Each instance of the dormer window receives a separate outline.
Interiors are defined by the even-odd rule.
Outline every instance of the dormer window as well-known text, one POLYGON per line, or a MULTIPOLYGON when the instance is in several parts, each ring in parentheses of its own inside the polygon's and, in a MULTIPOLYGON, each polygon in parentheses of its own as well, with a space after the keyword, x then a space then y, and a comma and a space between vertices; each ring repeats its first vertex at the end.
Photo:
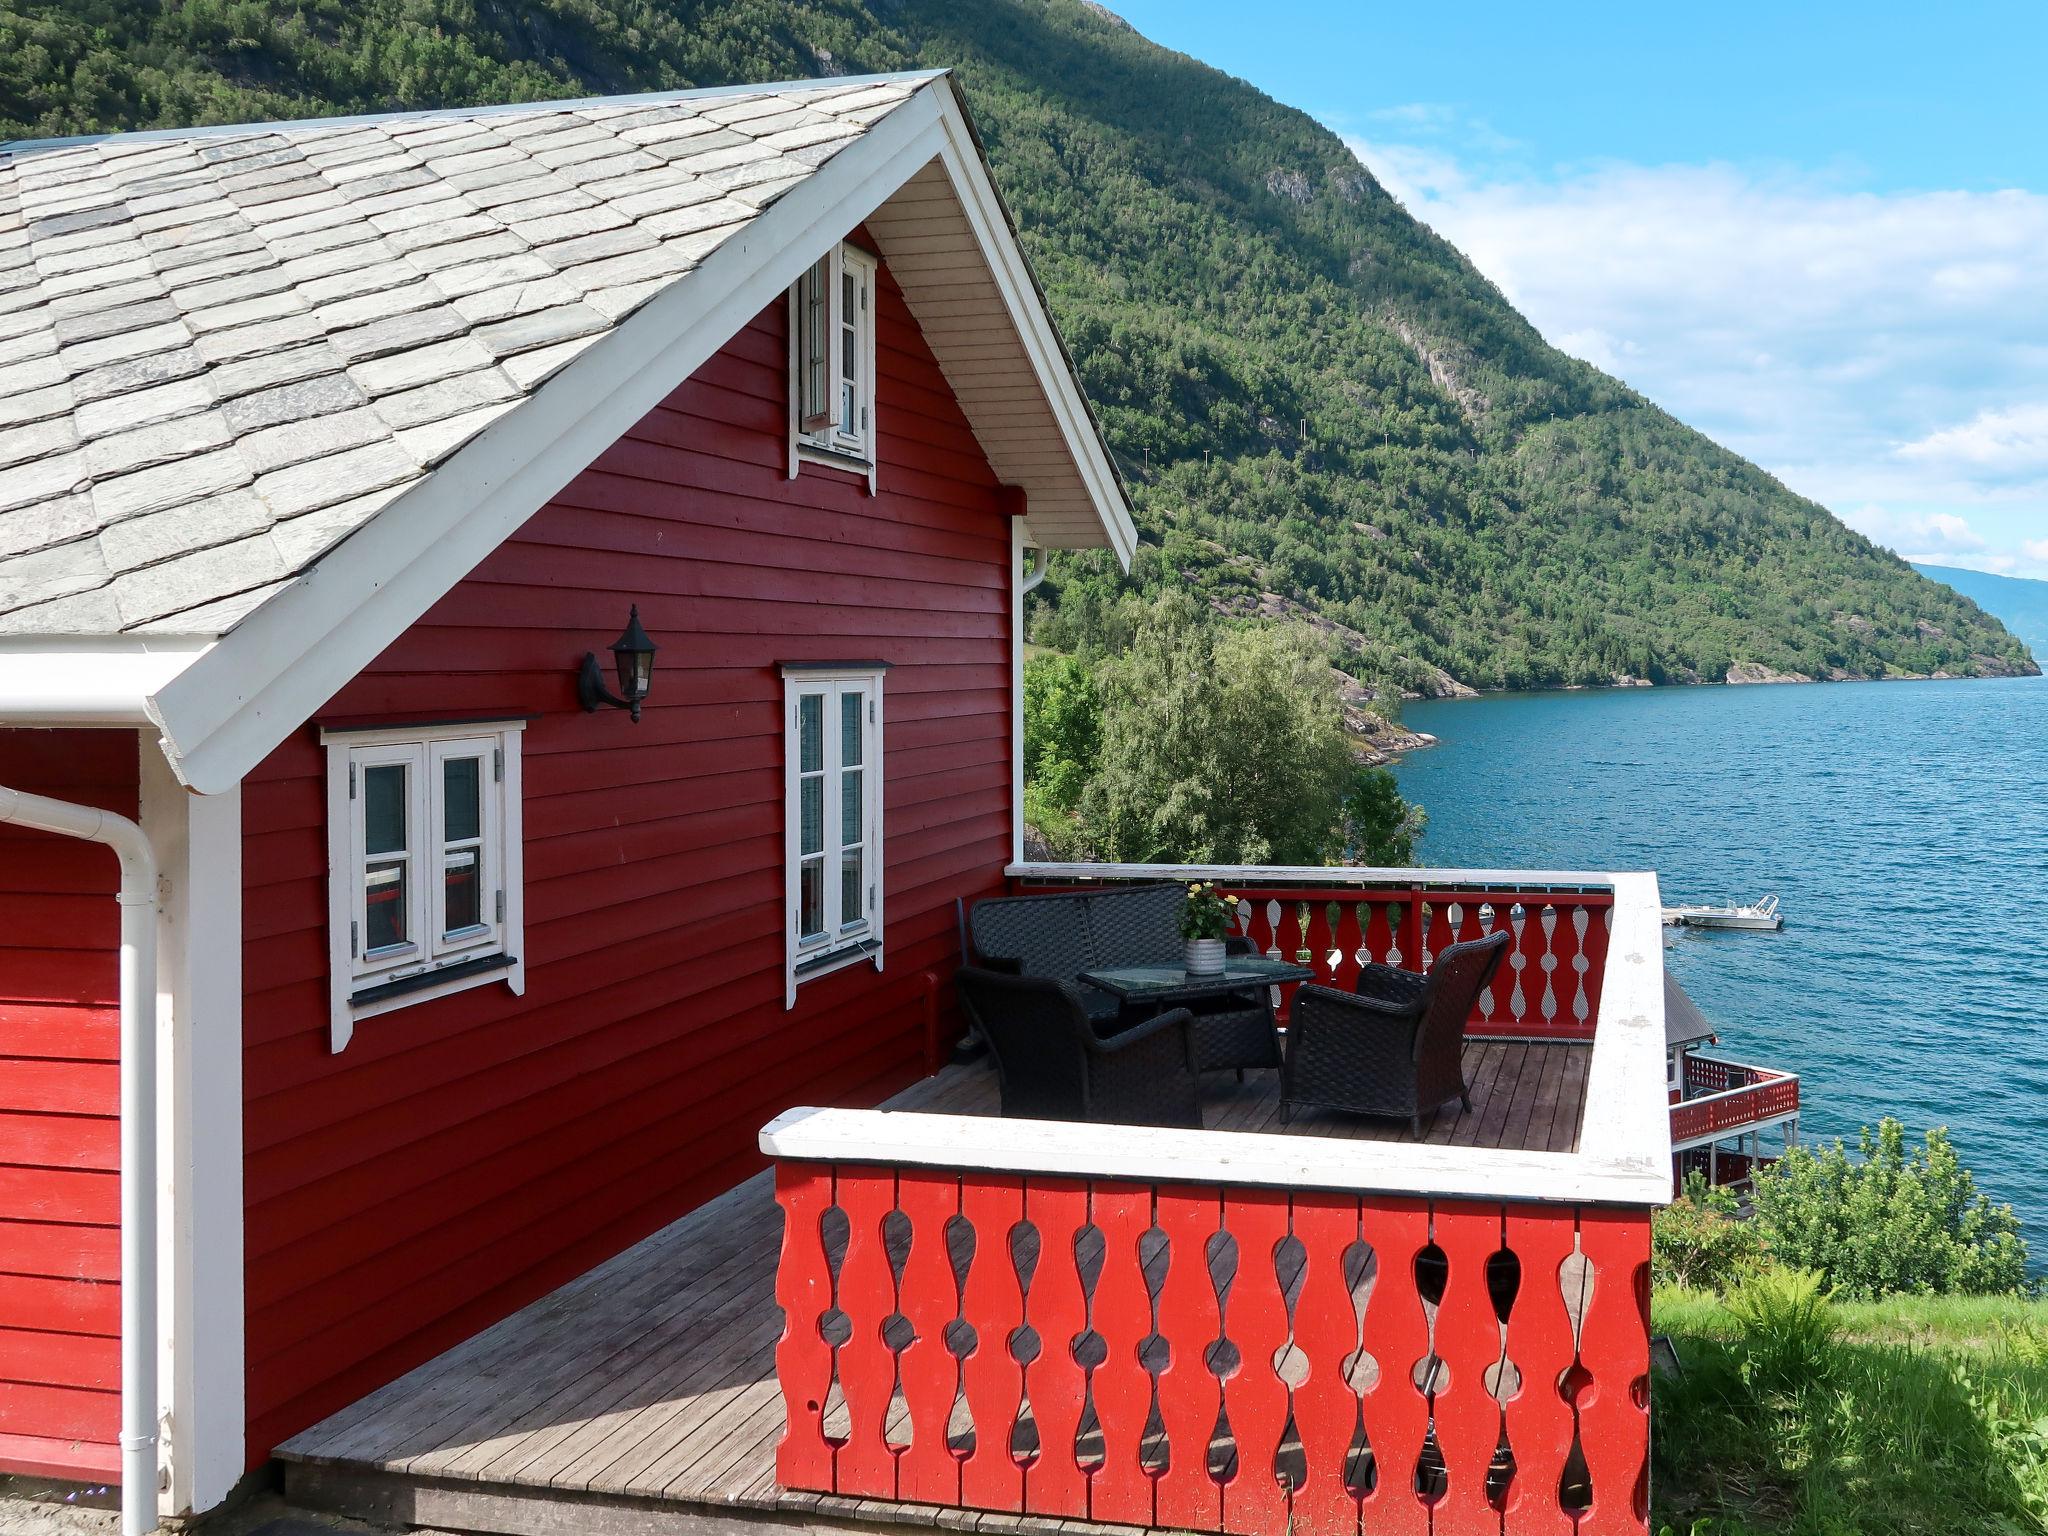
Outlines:
POLYGON ((867 471, 872 482, 874 459, 874 322, 875 257, 842 243, 806 271, 790 291, 791 373, 791 445, 789 472, 793 479, 804 459, 867 471))

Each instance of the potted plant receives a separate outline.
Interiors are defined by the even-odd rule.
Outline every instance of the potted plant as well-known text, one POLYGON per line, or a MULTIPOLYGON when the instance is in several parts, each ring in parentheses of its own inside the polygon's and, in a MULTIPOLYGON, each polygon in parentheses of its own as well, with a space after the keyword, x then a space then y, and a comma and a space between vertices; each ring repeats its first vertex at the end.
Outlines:
POLYGON ((1213 883, 1197 882, 1189 885, 1180 920, 1180 931, 1185 941, 1185 970, 1190 975, 1216 975, 1224 970, 1225 952, 1224 938, 1229 929, 1232 904, 1213 883))

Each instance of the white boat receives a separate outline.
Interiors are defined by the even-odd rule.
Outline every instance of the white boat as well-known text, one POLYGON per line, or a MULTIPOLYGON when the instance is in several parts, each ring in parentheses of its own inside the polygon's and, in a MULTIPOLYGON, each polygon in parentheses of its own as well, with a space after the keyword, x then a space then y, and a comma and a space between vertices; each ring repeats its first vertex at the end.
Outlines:
POLYGON ((1685 905, 1664 907, 1661 913, 1666 926, 1726 929, 1778 931, 1784 923, 1777 897, 1772 893, 1746 905, 1685 905))

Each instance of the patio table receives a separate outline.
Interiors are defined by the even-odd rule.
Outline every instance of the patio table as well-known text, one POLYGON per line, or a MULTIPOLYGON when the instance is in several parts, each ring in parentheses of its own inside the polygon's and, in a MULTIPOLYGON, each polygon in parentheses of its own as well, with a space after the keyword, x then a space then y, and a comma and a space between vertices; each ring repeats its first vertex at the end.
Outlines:
POLYGON ((1111 967, 1081 972, 1080 979, 1129 1003, 1148 1004, 1163 1008, 1178 1006, 1191 1000, 1233 993, 1257 986, 1269 986, 1313 980, 1316 972, 1305 966, 1256 956, 1229 956, 1220 973, 1191 975, 1178 965, 1160 965, 1111 967))

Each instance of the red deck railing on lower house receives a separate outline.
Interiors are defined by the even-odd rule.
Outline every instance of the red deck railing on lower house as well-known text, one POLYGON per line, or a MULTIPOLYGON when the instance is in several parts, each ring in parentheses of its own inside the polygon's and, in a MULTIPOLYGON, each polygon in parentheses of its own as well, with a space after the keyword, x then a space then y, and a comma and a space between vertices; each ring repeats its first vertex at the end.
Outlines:
POLYGON ((1222 871, 1206 867, 1056 865, 1017 883, 1024 889, 1072 888, 1173 878, 1214 880, 1238 905, 1238 929, 1266 953, 1311 965, 1324 983, 1350 991, 1367 961, 1425 972, 1435 955, 1451 945, 1506 930, 1513 941, 1493 981, 1476 1002, 1468 1031, 1477 1036, 1534 1039, 1591 1039, 1597 1019, 1614 902, 1612 889, 1533 884, 1528 876, 1438 885, 1387 879, 1383 872, 1332 870, 1222 871))
POLYGON ((1724 1133, 1731 1135, 1784 1120, 1800 1112, 1800 1086, 1796 1074, 1688 1054, 1683 1061, 1685 1092, 1692 1096, 1670 1105, 1671 1141, 1676 1148, 1724 1133))
POLYGON ((867 1498, 1248 1536, 1355 1536, 1361 1532, 1643 1532, 1647 1518, 1649 1212, 1131 1181, 1015 1178, 963 1171, 782 1162, 776 1187, 787 1221, 777 1294, 788 1323, 776 1357, 789 1419, 776 1470, 783 1485, 867 1498))

